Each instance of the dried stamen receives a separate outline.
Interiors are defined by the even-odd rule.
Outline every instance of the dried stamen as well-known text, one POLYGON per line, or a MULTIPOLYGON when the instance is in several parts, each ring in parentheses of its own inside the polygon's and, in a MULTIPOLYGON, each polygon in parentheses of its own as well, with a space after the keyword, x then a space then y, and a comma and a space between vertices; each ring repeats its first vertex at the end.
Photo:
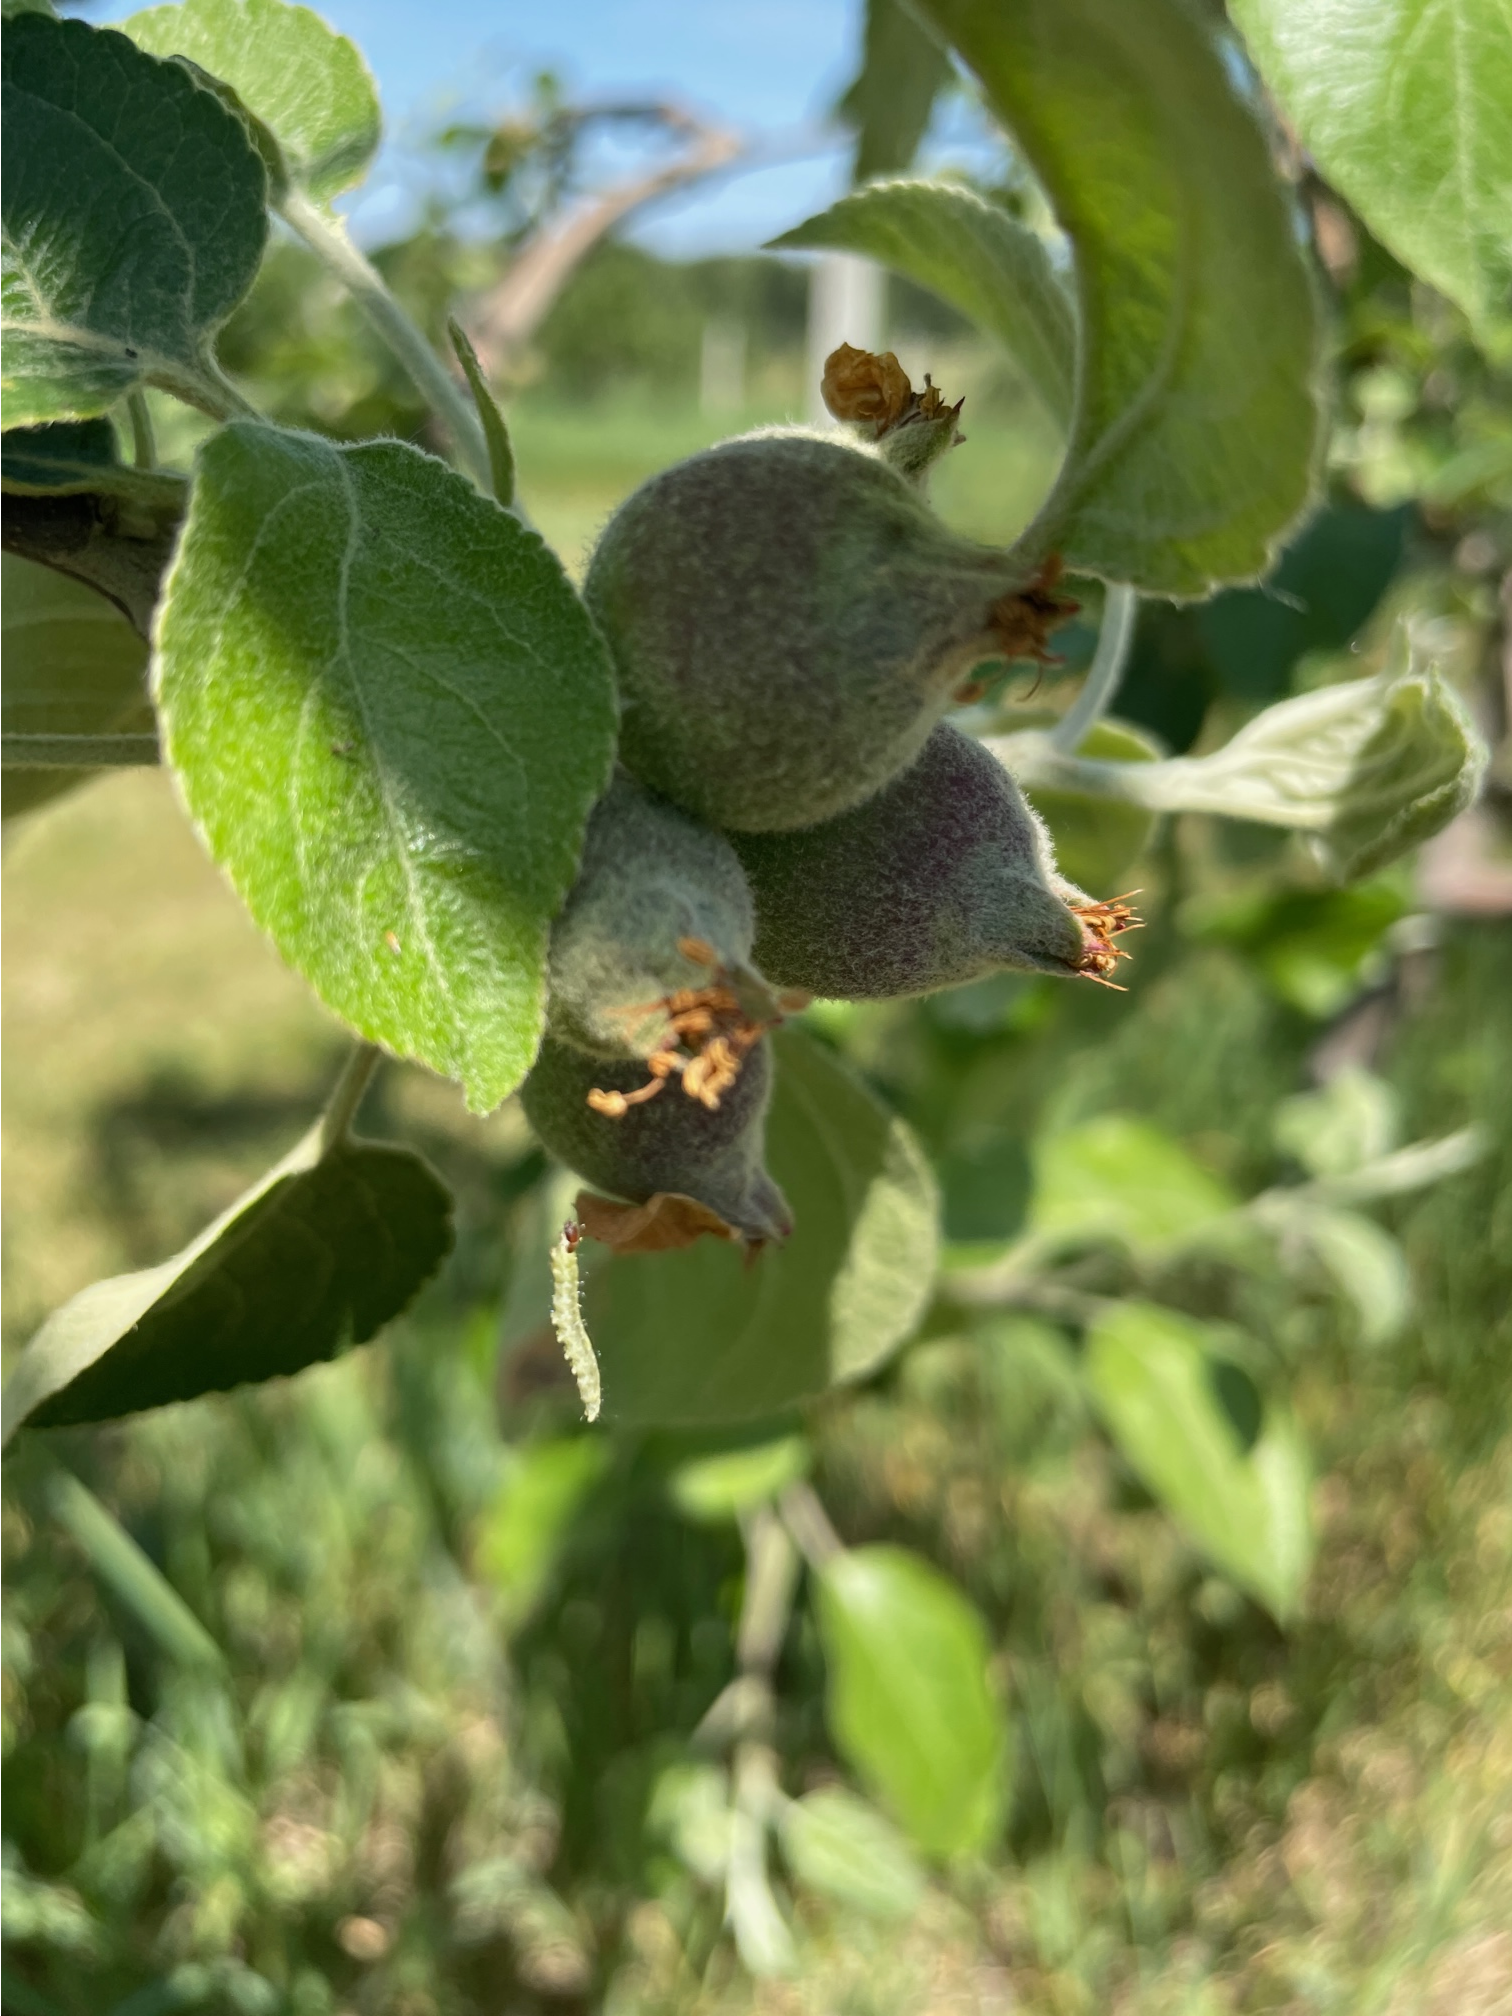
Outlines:
POLYGON ((1125 931, 1142 927, 1143 921, 1132 908, 1130 899, 1140 893, 1136 890, 1106 901, 1073 901, 1069 905, 1084 929, 1084 948, 1078 970, 1081 975, 1097 983, 1123 991, 1110 977, 1119 960, 1130 956, 1126 949, 1113 943, 1115 937, 1125 931))
POLYGON ((807 997, 789 994, 774 997, 750 975, 730 974, 703 940, 687 938, 678 941, 684 956, 713 970, 712 984, 696 989, 680 989, 660 999, 618 1011, 629 1020, 660 1012, 667 1026, 658 1046, 647 1057, 648 1082, 630 1093, 592 1089, 586 1099, 592 1109, 610 1118, 621 1118, 630 1108, 655 1098, 673 1075, 680 1075, 683 1092, 711 1111, 717 1111, 726 1092, 736 1083, 746 1056, 767 1030, 807 1003, 807 997))
POLYGON ((1076 613, 1081 605, 1073 599, 1056 591, 1064 567, 1060 554, 1050 554, 1029 586, 997 601, 991 612, 991 626, 995 644, 1009 660, 1028 658, 1042 666, 1060 662, 1048 649, 1049 634, 1076 613))

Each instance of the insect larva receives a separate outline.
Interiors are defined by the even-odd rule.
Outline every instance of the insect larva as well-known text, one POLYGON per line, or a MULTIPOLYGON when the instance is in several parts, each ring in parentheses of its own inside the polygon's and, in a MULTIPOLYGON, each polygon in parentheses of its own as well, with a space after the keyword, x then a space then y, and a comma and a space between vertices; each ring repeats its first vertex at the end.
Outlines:
POLYGON ((596 1421, 602 1404, 599 1365, 581 1313, 579 1265, 577 1251, 582 1235, 581 1227, 569 1218, 550 1254, 553 1288, 551 1320, 568 1365, 576 1381, 587 1421, 596 1421))

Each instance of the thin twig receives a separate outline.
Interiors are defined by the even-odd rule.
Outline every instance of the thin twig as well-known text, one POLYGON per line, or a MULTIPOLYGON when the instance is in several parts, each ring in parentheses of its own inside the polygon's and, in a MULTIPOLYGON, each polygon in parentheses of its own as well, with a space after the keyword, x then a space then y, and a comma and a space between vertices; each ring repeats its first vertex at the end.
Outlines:
POLYGON ((463 462, 477 481, 491 492, 491 468, 483 433, 464 391, 385 284, 380 274, 350 239, 343 224, 291 187, 279 206, 282 217, 328 269, 346 287, 452 437, 463 462))
POLYGON ((132 429, 134 466, 140 470, 152 470, 157 466, 156 447, 153 425, 145 394, 141 387, 136 387, 128 394, 127 409, 132 429))
POLYGON ((806 1481, 801 1480, 787 1487, 778 1504, 783 1523, 811 1570, 820 1571, 844 1552, 844 1546, 815 1491, 806 1481))
POLYGON ((383 1054, 378 1045, 360 1041, 350 1054, 322 1115, 320 1123, 320 1153, 324 1156, 348 1140, 357 1111, 383 1054))

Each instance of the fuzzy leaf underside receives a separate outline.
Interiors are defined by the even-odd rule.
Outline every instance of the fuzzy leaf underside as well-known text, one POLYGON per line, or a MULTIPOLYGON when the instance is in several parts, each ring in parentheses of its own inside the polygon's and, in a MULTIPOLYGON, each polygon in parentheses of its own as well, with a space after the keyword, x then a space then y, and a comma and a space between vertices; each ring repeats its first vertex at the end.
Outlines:
POLYGON ((967 62, 1045 188, 1074 256, 1079 327, 1077 414, 1061 476, 1028 540, 1062 552, 1068 567, 1171 597, 1201 596, 1218 582, 1256 579, 1312 497, 1322 429, 1316 386, 1320 320, 1290 208, 1255 115, 1240 99, 1208 27, 1179 0, 977 0, 918 0, 918 10, 967 62))
POLYGON ((190 392, 205 379, 208 339, 252 284, 266 240, 266 172, 242 122, 180 64, 160 62, 117 33, 31 13, 7 24, 3 47, 4 191, 3 287, 5 427, 97 415, 142 380, 190 392))
POLYGON ((938 294, 1008 350, 1053 418, 1065 428, 1071 416, 1076 340, 1075 307, 1041 239, 1002 210, 969 190, 940 182, 895 180, 860 189, 772 242, 778 249, 839 249, 874 259, 938 294))

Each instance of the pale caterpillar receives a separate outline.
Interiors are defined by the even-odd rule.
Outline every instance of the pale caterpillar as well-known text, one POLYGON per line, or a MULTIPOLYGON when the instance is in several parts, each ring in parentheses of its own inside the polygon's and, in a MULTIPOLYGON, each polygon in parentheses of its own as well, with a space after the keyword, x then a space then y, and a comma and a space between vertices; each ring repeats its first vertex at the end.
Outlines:
POLYGON ((551 1247, 550 1260, 553 1282, 551 1323, 577 1384, 587 1422, 595 1422, 600 1412, 601 1392, 599 1365, 581 1313, 579 1266, 577 1252, 583 1229, 570 1218, 564 1225, 559 1240, 551 1247))

